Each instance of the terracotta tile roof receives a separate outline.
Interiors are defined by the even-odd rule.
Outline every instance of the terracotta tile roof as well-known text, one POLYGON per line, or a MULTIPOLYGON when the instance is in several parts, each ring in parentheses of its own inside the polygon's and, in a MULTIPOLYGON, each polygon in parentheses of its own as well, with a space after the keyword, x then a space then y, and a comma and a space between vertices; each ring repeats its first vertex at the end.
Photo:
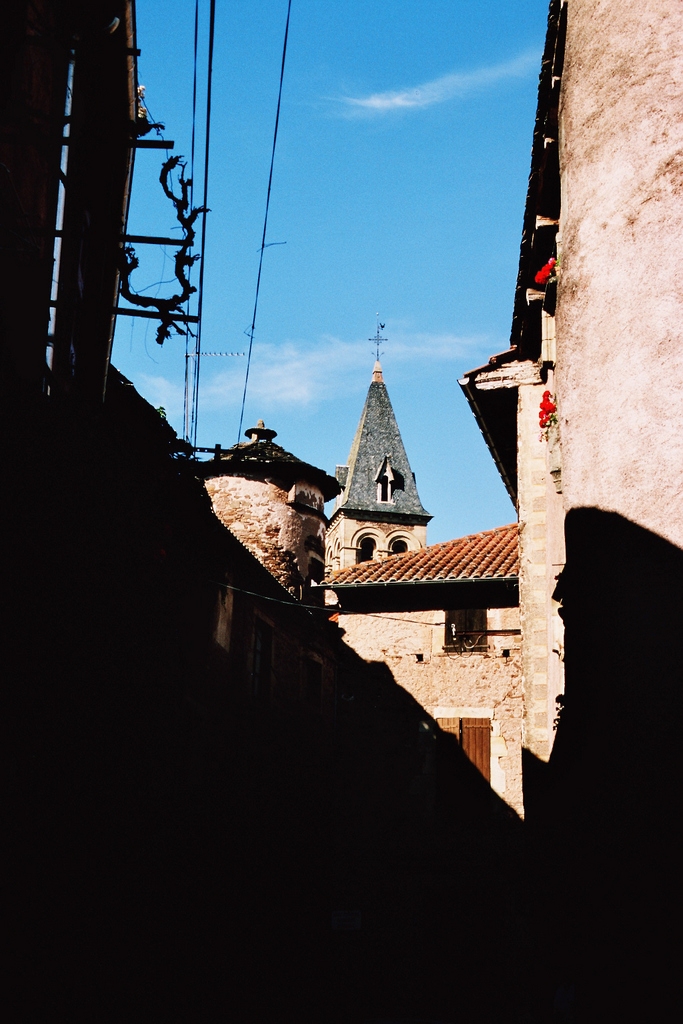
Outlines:
POLYGON ((517 577, 519 570, 518 547, 518 528, 517 523, 431 546, 420 550, 391 556, 381 561, 368 561, 333 573, 326 583, 330 587, 364 584, 408 583, 490 578, 503 579, 517 577))

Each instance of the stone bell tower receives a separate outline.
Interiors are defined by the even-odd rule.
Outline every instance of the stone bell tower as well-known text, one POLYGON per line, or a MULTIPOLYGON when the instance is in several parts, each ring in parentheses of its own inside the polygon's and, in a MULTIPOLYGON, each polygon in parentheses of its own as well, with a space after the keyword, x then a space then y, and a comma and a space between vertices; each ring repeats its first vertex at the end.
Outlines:
POLYGON ((337 500, 327 533, 326 564, 328 573, 362 561, 383 558, 393 554, 417 550, 426 546, 427 524, 432 517, 422 506, 384 380, 380 363, 376 360, 366 401, 352 445, 347 464, 336 468, 336 476, 342 491, 337 500))

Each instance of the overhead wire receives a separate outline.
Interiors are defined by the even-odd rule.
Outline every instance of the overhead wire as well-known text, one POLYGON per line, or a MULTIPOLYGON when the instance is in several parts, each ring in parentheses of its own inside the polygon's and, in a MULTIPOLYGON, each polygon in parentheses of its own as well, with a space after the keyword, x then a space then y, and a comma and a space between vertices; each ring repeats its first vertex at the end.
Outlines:
MULTIPOLYGON (((193 67, 192 129, 191 141, 190 176, 191 181, 190 190, 190 210, 194 205, 195 147, 196 143, 197 80, 198 60, 199 0, 195 0, 193 67)), ((188 321, 185 331, 185 368, 183 422, 184 438, 189 441, 190 437, 190 378, 190 337, 193 336, 188 321)), ((189 314, 190 308, 189 298, 186 307, 186 313, 189 314)), ((191 276, 191 266, 188 272, 191 276)))
POLYGON ((206 107, 206 119, 204 169, 202 204, 203 208, 201 238, 201 253, 198 294, 198 319, 195 346, 195 360, 192 402, 191 443, 195 448, 197 441, 199 381, 200 373, 204 273, 205 267, 207 214, 211 118, 213 62, 215 31, 215 15, 216 5, 215 0, 210 0, 206 107))
POLYGON ((194 66, 193 69, 193 90, 192 113, 191 154, 190 167, 191 175, 190 196, 190 208, 193 208, 194 196, 195 149, 196 145, 196 121, 197 99, 197 81, 198 47, 199 5, 199 0, 195 0, 194 40, 193 57, 194 66))
POLYGON ((263 257, 266 246, 265 242, 273 176, 274 161, 277 141, 285 65, 292 0, 288 0, 287 14, 283 45, 280 78, 271 157, 270 167, 259 261, 252 321, 249 330, 249 343, 248 354, 237 439, 239 444, 242 430, 248 385, 258 304, 263 262, 263 257))
POLYGON ((222 588, 273 603, 285 605, 291 608, 300 608, 308 611, 323 612, 327 615, 348 615, 359 614, 367 617, 415 624, 432 627, 444 626, 444 620, 433 622, 426 622, 422 620, 402 618, 385 613, 356 612, 333 605, 315 605, 307 604, 293 597, 289 600, 269 596, 242 588, 216 580, 208 579, 211 583, 222 588))

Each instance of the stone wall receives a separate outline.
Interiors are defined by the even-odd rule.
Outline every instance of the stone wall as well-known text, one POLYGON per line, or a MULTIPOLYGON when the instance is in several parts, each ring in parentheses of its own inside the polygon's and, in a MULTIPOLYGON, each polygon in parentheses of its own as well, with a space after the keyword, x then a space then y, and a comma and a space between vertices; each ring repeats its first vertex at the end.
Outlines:
POLYGON ((560 430, 554 426, 546 440, 541 434, 539 423, 540 404, 545 390, 553 394, 555 388, 551 362, 554 352, 554 318, 544 315, 545 370, 542 378, 539 365, 529 360, 508 362, 503 368, 478 373, 475 387, 482 390, 516 387, 517 391, 517 500, 519 521, 520 587, 520 617, 523 641, 521 657, 524 699, 524 745, 535 757, 547 761, 553 744, 558 706, 555 699, 564 693, 563 626, 558 603, 555 599, 556 579, 564 565, 564 510, 562 500, 562 454, 560 430))
MULTIPOLYGON (((445 629, 445 612, 436 610, 423 612, 356 614, 340 614, 339 623, 345 632, 344 639, 365 661, 385 662, 396 682, 415 698, 432 718, 469 717, 489 717, 492 722, 491 767, 491 786, 518 814, 523 815, 521 760, 523 710, 520 637, 514 634, 488 637, 489 652, 460 654, 444 649, 445 629)), ((519 629, 519 612, 517 608, 488 610, 488 629, 519 629)))
POLYGON ((562 625, 557 604, 553 599, 556 578, 564 565, 563 512, 561 499, 550 471, 551 458, 557 455, 557 439, 552 451, 548 441, 541 438, 538 417, 543 392, 553 388, 552 373, 547 383, 521 384, 518 390, 518 492, 520 571, 520 606, 523 643, 522 659, 524 682, 524 746, 541 760, 548 760, 554 739, 554 720, 557 714, 556 697, 564 691, 562 660, 562 625))
POLYGON ((322 515, 323 497, 318 489, 302 481, 288 489, 276 480, 224 475, 207 478, 206 484, 216 515, 286 588, 299 596, 302 588, 319 566, 318 580, 321 576, 324 561, 325 523, 322 515))
POLYGON ((328 573, 335 570, 348 567, 356 564, 358 548, 362 539, 372 537, 375 541, 375 559, 387 558, 391 553, 390 546, 394 540, 404 540, 408 551, 416 551, 427 546, 427 526, 354 519, 346 516, 342 513, 333 518, 327 536, 327 557, 326 564, 328 573))

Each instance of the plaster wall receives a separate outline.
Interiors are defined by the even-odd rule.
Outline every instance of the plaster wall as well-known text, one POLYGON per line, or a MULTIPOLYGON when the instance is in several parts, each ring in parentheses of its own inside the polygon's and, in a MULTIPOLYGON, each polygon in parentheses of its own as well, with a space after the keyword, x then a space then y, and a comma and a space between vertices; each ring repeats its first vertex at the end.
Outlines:
POLYGON ((683 228, 683 9, 680 0, 569 0, 566 54, 560 98, 560 157, 562 196, 562 263, 557 304, 557 390, 563 454, 562 483, 565 509, 587 506, 615 512, 683 547, 683 347, 680 336, 683 319, 683 279, 675 260, 683 228))
MULTIPOLYGON (((491 758, 491 785, 519 815, 523 814, 521 761, 522 733, 522 689, 520 636, 512 634, 488 637, 489 649, 487 653, 458 654, 444 649, 445 613, 439 610, 422 612, 357 614, 340 614, 339 624, 345 630, 344 639, 365 661, 382 661, 388 666, 396 682, 414 697, 432 718, 467 717, 489 717, 492 722, 491 758)), ((519 610, 514 608, 488 610, 488 629, 519 629, 519 610)))
POLYGON ((286 588, 298 594, 310 575, 310 564, 314 559, 322 566, 324 558, 325 524, 322 514, 306 513, 305 505, 323 510, 323 494, 308 483, 297 483, 289 490, 274 480, 223 475, 206 479, 206 485, 216 515, 286 588), (299 507, 291 507, 294 501, 299 507))

